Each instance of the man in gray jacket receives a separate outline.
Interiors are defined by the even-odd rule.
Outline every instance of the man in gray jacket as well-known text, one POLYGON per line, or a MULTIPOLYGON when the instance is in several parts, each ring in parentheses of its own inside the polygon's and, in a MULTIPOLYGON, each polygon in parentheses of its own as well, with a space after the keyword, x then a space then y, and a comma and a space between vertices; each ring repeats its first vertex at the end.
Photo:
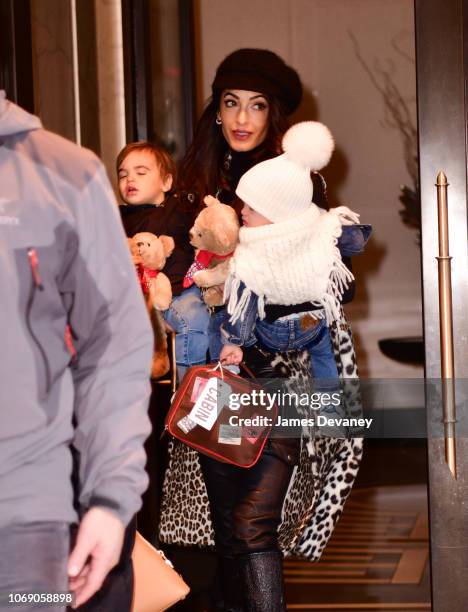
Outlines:
POLYGON ((39 603, 38 594, 47 595, 49 604, 44 610, 64 610, 66 597, 51 599, 47 594, 72 589, 78 605, 90 598, 99 588, 108 572, 118 561, 125 526, 141 505, 141 495, 147 485, 143 444, 150 431, 147 409, 153 341, 149 322, 111 190, 103 166, 93 154, 43 129, 39 120, 6 100, 0 91, 0 336, 1 342, 0 397, 0 609, 35 609, 19 602, 39 603), (77 509, 74 505, 71 445, 76 449, 79 461, 77 509), (79 522, 76 541, 70 554, 69 527, 79 522))

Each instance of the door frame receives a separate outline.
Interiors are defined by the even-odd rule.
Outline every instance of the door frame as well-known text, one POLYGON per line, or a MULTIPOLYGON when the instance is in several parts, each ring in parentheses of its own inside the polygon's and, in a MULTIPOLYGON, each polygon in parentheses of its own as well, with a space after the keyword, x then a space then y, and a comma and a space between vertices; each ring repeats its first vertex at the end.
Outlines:
MULTIPOLYGON (((467 50, 466 20, 468 0, 415 0, 416 52, 422 239, 423 325, 425 349, 425 375, 427 380, 441 379, 441 358, 439 324, 438 270, 436 258, 438 254, 438 232, 436 178, 441 169, 448 178, 448 218, 451 262, 455 379, 468 378, 468 307, 467 163, 466 146, 467 122, 466 94, 467 50)), ((457 480, 453 477, 445 460, 441 404, 426 396, 428 443, 428 472, 431 561, 431 586, 434 612, 459 611, 465 610, 468 599, 468 581, 465 576, 468 565, 468 439, 456 436, 458 471, 457 480)), ((457 394, 457 432, 467 431, 468 412, 462 401, 462 393, 457 394)))

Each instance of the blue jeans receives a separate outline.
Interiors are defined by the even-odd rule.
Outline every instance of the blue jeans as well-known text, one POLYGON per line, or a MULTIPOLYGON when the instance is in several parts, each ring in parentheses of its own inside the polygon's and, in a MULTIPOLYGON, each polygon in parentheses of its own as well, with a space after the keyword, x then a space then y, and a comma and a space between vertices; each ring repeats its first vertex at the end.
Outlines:
POLYGON ((209 355, 211 361, 218 361, 223 344, 221 340, 221 333, 220 331, 221 325, 229 320, 229 315, 226 308, 223 309, 211 314, 208 327, 209 345, 209 355))
POLYGON ((337 368, 329 331, 325 320, 321 319, 315 326, 303 329, 304 317, 309 315, 298 315, 296 318, 282 321, 278 320, 270 324, 265 320, 257 320, 255 334, 259 341, 268 349, 278 351, 285 351, 297 349, 303 349, 309 352, 311 359, 311 374, 315 382, 316 388, 323 390, 336 387, 338 376, 337 368))
POLYGON ((0 559, 0 611, 10 610, 18 612, 37 610, 45 612, 64 612, 66 608, 66 603, 46 604, 32 603, 9 605, 9 594, 18 593, 43 593, 64 592, 68 591, 67 563, 69 552, 69 524, 61 522, 37 522, 35 523, 11 525, 0 529, 1 552, 0 559))
POLYGON ((193 285, 174 298, 169 308, 163 314, 164 318, 176 333, 176 360, 179 380, 181 380, 187 368, 191 366, 206 363, 206 356, 208 348, 208 334, 209 312, 201 297, 199 287, 193 285))

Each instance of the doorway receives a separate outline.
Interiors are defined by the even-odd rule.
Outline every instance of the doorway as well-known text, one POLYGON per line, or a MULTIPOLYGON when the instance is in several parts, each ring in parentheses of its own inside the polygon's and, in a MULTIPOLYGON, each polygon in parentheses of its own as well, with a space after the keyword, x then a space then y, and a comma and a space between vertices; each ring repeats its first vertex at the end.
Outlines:
MULTIPOLYGON (((352 553, 368 559, 340 559, 339 563, 369 563, 369 567, 305 567, 295 560, 286 568, 290 609, 391 609, 396 610, 429 609, 431 598, 434 612, 465 610, 468 599, 466 573, 468 554, 466 523, 468 439, 463 383, 468 370, 468 318, 466 178, 466 128, 467 0, 345 0, 195 0, 176 3, 184 13, 180 28, 172 16, 173 31, 183 37, 189 19, 193 26, 193 74, 167 73, 168 84, 162 100, 188 100, 195 78, 195 104, 200 111, 217 64, 229 51, 242 46, 272 48, 298 69, 306 86, 304 106, 293 120, 317 119, 329 125, 337 140, 337 152, 326 173, 332 205, 341 202, 361 213, 361 220, 372 224, 375 232, 365 254, 354 262, 358 294, 346 309, 357 340, 359 366, 363 379, 401 381, 440 378, 440 357, 437 264, 437 204, 434 183, 440 169, 448 176, 450 251, 452 258, 453 315, 455 372, 461 386, 457 398, 457 479, 453 479, 444 457, 445 443, 440 406, 428 418, 429 451, 427 464, 426 436, 368 440, 360 475, 336 533, 336 546, 343 548, 343 537, 361 543, 373 532, 410 543, 393 557, 372 557, 361 551, 352 553), (350 590, 340 603, 349 607, 325 607, 325 599, 313 601, 329 570, 343 572, 329 584, 334 601, 353 577, 362 582, 362 602, 350 590), (417 113, 419 117, 420 182, 421 208, 417 197, 418 179, 416 168, 417 113), (379 600, 375 579, 402 595, 379 600), (431 560, 427 558, 428 542, 426 485, 430 487, 431 560), (400 583, 409 567, 412 582, 400 583), (189 89, 180 95, 179 80, 189 89), (376 518, 375 530, 368 521, 373 514, 376 518), (429 585, 429 561, 432 566, 432 579, 429 585)), ((40 45, 49 45, 35 11, 50 8, 47 32, 66 37, 67 58, 72 57, 70 5, 66 2, 1 2, 6 31, 0 47, 0 78, 22 105, 44 115, 45 124, 73 138, 76 134, 76 90, 103 81, 95 55, 105 15, 94 13, 95 5, 121 11, 146 2, 77 2, 78 61, 85 65, 87 48, 92 58, 86 83, 73 81, 73 61, 62 61, 63 51, 47 58, 57 67, 40 80, 40 45), (60 92, 64 103, 59 108, 41 95, 49 79, 70 85, 60 92)), ((126 131, 121 128, 110 146, 97 108, 82 109, 88 119, 81 127, 83 142, 112 161, 126 131)), ((119 122, 136 137, 158 117, 159 106, 150 118, 141 115, 148 89, 145 77, 140 82, 140 107, 131 109, 128 88, 119 90, 119 122)), ((419 424, 427 412, 419 397, 406 396, 397 382, 385 400, 390 410, 413 410, 419 424)), ((192 107, 186 107, 183 130, 164 125, 168 142, 176 131, 181 144, 190 132, 192 107)), ((166 19, 163 9, 152 12, 154 22, 166 19)), ((181 66, 188 67, 186 45, 181 52, 181 66)), ((162 61, 168 61, 172 48, 168 46, 162 61)), ((97 97, 82 95, 83 102, 97 97)))

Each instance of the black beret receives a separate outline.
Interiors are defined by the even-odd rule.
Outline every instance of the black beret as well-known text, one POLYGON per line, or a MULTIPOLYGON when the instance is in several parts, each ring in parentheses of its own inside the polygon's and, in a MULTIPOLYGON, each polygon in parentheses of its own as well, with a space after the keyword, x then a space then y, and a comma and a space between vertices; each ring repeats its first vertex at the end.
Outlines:
POLYGON ((277 97, 283 105, 288 115, 296 110, 300 103, 302 96, 302 84, 296 71, 285 63, 283 59, 273 52, 265 49, 242 48, 233 52, 222 61, 217 70, 212 86, 212 91, 215 96, 225 89, 239 89, 259 92, 271 96, 277 97))

